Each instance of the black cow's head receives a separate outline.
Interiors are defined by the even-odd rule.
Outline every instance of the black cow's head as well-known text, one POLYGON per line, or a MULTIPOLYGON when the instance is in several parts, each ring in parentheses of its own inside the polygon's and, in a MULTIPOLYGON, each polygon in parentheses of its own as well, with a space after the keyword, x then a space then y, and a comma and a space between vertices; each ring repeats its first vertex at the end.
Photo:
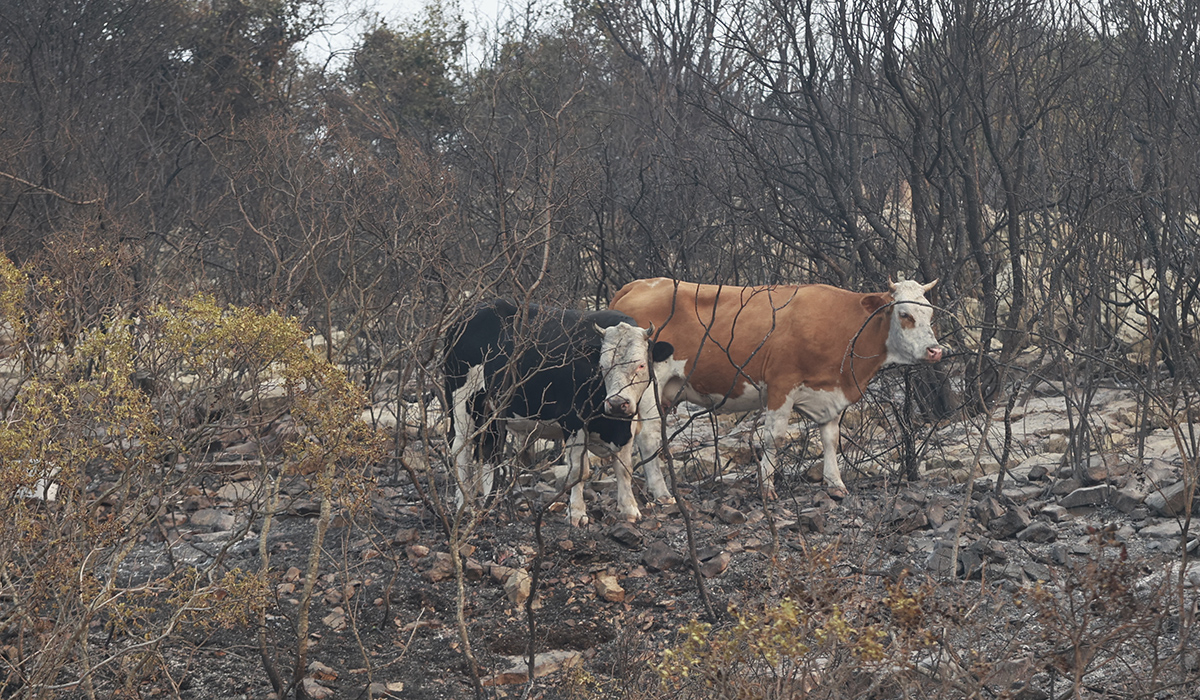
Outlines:
POLYGON ((650 385, 649 362, 659 362, 672 355, 673 347, 667 342, 651 342, 655 328, 645 329, 623 322, 606 328, 597 325, 596 329, 602 336, 600 359, 600 371, 605 383, 606 395, 604 410, 610 416, 627 418, 636 415, 641 396, 650 385))

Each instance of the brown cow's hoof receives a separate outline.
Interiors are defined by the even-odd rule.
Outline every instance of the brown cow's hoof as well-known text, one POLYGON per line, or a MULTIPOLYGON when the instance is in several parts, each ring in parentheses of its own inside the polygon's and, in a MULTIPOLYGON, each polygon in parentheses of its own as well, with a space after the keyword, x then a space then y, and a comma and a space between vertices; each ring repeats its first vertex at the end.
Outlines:
POLYGON ((840 501, 848 497, 848 489, 837 487, 832 487, 827 489, 827 493, 833 500, 840 501))

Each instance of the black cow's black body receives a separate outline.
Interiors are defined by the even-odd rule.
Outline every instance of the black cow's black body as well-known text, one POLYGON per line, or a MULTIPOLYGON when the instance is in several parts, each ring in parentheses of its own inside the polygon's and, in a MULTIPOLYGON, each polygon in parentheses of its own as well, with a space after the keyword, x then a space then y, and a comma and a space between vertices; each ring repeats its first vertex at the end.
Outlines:
MULTIPOLYGON (((583 447, 604 456, 621 452, 629 462, 637 401, 648 382, 648 335, 631 317, 616 311, 579 312, 535 305, 519 306, 502 299, 478 306, 471 316, 449 332, 444 367, 446 395, 452 406, 452 442, 461 480, 465 482, 466 464, 474 462, 472 433, 479 432, 482 462, 491 462, 503 441, 504 425, 519 422, 526 430, 532 425, 556 428, 568 442, 568 460, 583 462, 583 447), (631 404, 606 384, 606 371, 630 388, 637 377, 638 388, 631 404), (608 355, 602 368, 603 333, 612 335, 624 352, 619 361, 608 355), (613 415, 615 400, 626 415, 613 415), (619 364, 615 371, 607 365, 619 364)), ((583 507, 580 489, 577 509, 572 511, 572 523, 587 522, 577 511, 583 507)), ((623 508, 630 519, 640 516, 634 503, 623 508)), ((490 474, 480 485, 485 496, 490 489, 490 474)), ((466 484, 474 497, 475 484, 466 484)), ((617 392, 632 393, 618 385, 617 392)), ((586 479, 586 464, 579 467, 586 479)))
MULTIPOLYGON (((486 401, 499 401, 495 415, 503 419, 519 418, 557 424, 566 436, 586 427, 591 436, 617 448, 632 440, 631 420, 607 416, 604 411, 606 389, 599 368, 601 338, 593 326, 605 328, 624 322, 636 327, 636 322, 625 314, 613 311, 582 312, 529 305, 525 313, 509 301, 498 300, 479 306, 469 320, 450 333, 444 370, 448 398, 466 383, 469 368, 483 364, 485 391, 472 397, 472 413, 477 423, 485 420, 486 401)), ((501 438, 492 431, 484 450, 493 453, 501 438)))

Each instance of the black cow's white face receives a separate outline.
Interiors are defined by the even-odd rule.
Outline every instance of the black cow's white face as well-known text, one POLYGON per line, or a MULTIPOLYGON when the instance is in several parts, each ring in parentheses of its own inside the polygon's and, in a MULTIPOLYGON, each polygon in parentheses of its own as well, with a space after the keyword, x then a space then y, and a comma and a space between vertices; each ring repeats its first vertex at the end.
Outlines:
POLYGON ((606 388, 605 413, 615 417, 631 417, 635 415, 642 395, 650 385, 649 364, 651 360, 650 339, 655 330, 642 328, 625 323, 621 323, 607 328, 596 327, 602 335, 600 359, 600 369, 606 388))
POLYGON ((942 358, 943 349, 937 341, 932 328, 932 308, 924 296, 938 281, 923 285, 911 280, 904 280, 898 283, 890 283, 892 296, 895 302, 891 312, 891 322, 887 342, 888 362, 902 364, 935 363, 942 358))

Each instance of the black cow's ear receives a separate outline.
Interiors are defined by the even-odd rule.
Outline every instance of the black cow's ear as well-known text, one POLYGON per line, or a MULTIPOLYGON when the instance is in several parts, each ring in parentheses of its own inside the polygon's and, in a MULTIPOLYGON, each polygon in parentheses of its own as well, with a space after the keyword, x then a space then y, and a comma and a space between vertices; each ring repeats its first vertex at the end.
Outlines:
POLYGON ((674 347, 668 342, 662 341, 658 341, 653 344, 651 355, 654 362, 657 363, 662 362, 671 357, 674 351, 674 347))

